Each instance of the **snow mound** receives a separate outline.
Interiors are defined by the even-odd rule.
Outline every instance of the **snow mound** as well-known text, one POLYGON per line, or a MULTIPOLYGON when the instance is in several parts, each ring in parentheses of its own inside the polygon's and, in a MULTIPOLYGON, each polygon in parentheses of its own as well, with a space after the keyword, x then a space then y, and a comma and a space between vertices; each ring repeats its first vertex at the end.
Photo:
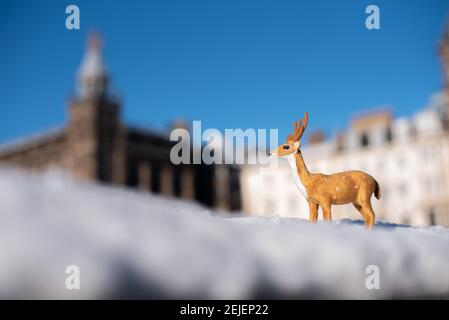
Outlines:
POLYGON ((376 225, 374 230, 366 231, 360 223, 345 221, 312 225, 306 221, 298 219, 228 217, 220 216, 195 204, 122 189, 75 182, 59 172, 32 174, 0 167, 0 298, 61 298, 65 299, 132 298, 214 298, 222 299, 261 298, 341 298, 374 299, 384 298, 449 297, 449 231, 440 227, 418 228, 382 223, 376 225), (66 289, 66 268, 70 265, 77 265, 80 271, 80 290, 66 289), (369 276, 366 271, 371 264, 379 268, 380 289, 367 289, 366 282, 369 276))

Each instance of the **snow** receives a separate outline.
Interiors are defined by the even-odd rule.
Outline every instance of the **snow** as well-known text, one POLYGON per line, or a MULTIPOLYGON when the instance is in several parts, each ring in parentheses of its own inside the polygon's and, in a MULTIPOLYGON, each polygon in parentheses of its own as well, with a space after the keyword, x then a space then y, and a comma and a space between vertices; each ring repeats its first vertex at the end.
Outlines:
POLYGON ((372 231, 365 230, 360 222, 342 221, 330 224, 323 222, 313 225, 301 219, 262 218, 234 216, 230 218, 210 211, 195 204, 123 189, 73 181, 61 172, 47 172, 43 174, 31 174, 8 168, 0 168, 0 298, 59 298, 66 299, 133 298, 213 298, 220 299, 267 298, 334 298, 379 299, 384 298, 449 297, 449 231, 441 227, 416 228, 379 222, 372 231), (77 265, 80 269, 80 290, 68 290, 65 286, 66 276, 65 270, 68 265, 77 265), (368 276, 365 271, 369 265, 378 265, 380 272, 380 289, 368 290, 364 284, 368 276))

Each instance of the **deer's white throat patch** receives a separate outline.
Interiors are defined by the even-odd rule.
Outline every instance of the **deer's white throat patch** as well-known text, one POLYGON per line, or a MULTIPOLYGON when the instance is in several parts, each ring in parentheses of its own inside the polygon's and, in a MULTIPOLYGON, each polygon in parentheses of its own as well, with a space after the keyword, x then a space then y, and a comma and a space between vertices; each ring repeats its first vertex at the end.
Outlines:
POLYGON ((299 191, 306 200, 307 200, 308 196, 307 195, 307 191, 300 179, 296 162, 295 153, 291 154, 284 158, 286 158, 289 164, 291 171, 292 176, 296 186, 299 191))

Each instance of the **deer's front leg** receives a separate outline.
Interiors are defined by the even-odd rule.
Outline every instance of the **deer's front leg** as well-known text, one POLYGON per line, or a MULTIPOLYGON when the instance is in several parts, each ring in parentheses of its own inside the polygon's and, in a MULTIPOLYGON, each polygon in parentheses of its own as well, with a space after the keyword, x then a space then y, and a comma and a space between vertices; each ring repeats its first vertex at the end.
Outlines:
POLYGON ((332 219, 331 214, 331 202, 329 201, 325 201, 322 203, 320 203, 321 207, 322 207, 323 215, 324 220, 329 221, 333 220, 332 219))
POLYGON ((312 223, 316 223, 317 222, 318 214, 318 204, 314 203, 310 201, 308 201, 309 207, 309 219, 312 223))

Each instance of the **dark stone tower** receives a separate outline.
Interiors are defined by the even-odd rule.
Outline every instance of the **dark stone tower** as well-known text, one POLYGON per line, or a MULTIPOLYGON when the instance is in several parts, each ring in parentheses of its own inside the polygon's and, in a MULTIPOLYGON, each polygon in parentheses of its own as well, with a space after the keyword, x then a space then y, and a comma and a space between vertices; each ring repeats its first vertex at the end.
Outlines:
POLYGON ((108 90, 109 78, 103 63, 99 37, 95 35, 89 38, 88 49, 78 74, 78 83, 76 95, 69 104, 68 149, 68 167, 72 174, 78 178, 89 181, 96 180, 103 182, 122 184, 124 179, 124 157, 124 129, 120 122, 120 106, 117 100, 110 95, 108 90))
POLYGON ((225 210, 240 210, 240 200, 239 170, 237 166, 196 164, 174 165, 170 159, 170 152, 175 142, 171 141, 165 133, 125 125, 120 118, 121 105, 108 89, 110 79, 103 62, 99 37, 95 35, 89 39, 86 53, 78 73, 76 91, 68 106, 68 123, 64 128, 41 134, 38 138, 34 137, 0 150, 0 162, 34 170, 44 170, 50 168, 58 168, 68 172, 72 176, 78 179, 138 188, 144 192, 150 192, 168 197, 177 197, 199 202, 207 206, 225 210))

